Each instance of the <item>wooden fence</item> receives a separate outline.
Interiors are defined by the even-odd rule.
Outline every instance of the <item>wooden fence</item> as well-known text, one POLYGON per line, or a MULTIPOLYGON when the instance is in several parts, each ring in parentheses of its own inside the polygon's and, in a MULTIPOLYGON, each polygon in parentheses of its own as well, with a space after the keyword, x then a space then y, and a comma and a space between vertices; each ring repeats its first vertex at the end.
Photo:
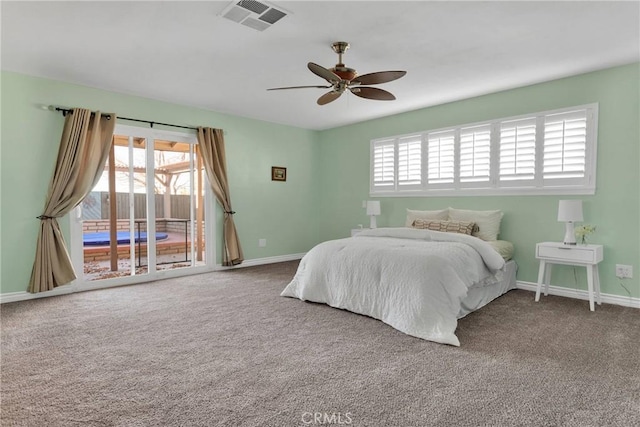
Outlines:
MULTIPOLYGON (((165 218, 190 219, 190 195, 170 195, 170 212, 165 213, 164 195, 155 195, 155 204, 156 218, 165 218)), ((83 214, 84 219, 108 219, 110 216, 110 198, 108 192, 95 192, 91 194, 95 202, 91 207, 92 215, 86 217, 83 214)), ((116 219, 129 219, 129 193, 116 193, 116 219)), ((147 217, 146 206, 146 194, 134 193, 134 218, 141 219, 147 217)), ((88 207, 83 209, 89 211, 88 207)))

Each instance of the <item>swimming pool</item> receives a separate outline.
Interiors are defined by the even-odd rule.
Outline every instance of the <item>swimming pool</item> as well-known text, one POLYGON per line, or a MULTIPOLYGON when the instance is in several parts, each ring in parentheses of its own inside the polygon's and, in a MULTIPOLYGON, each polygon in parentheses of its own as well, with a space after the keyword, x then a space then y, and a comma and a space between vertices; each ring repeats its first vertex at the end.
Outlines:
MULTIPOLYGON (((101 246, 110 244, 110 232, 94 232, 92 233, 83 233, 83 246, 101 246)), ((128 244, 130 241, 130 231, 118 231, 116 234, 117 244, 128 244)), ((136 232, 134 233, 135 237, 135 243, 143 243, 148 241, 148 237, 146 232, 136 232)), ((168 239, 168 234, 163 232, 156 232, 155 235, 156 241, 168 239)))

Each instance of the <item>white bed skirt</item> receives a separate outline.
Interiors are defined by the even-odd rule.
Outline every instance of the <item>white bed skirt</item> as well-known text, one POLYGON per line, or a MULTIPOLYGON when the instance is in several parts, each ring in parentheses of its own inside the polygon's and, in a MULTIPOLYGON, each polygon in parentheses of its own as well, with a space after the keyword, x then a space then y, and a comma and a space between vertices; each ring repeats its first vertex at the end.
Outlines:
POLYGON ((457 316, 458 319, 465 317, 468 314, 484 306, 493 300, 512 289, 516 289, 516 280, 517 264, 512 259, 506 263, 504 275, 500 281, 494 284, 487 286, 473 286, 468 289, 467 296, 461 301, 461 308, 457 316))

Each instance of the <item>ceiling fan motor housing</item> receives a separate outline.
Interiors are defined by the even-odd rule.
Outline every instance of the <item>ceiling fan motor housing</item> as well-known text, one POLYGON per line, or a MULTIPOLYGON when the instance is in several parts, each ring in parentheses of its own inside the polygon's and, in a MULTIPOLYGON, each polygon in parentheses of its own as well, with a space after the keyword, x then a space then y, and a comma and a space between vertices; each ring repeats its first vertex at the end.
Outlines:
POLYGON ((342 56, 350 46, 347 42, 340 41, 332 43, 332 47, 335 53, 339 55, 338 62, 335 67, 330 69, 334 74, 338 75, 341 79, 349 81, 353 80, 357 75, 356 71, 354 69, 346 67, 342 62, 342 56))
POLYGON ((330 72, 331 71, 342 79, 345 80, 350 81, 356 78, 357 74, 356 70, 344 66, 344 64, 336 64, 336 66, 335 67, 330 69, 330 72))

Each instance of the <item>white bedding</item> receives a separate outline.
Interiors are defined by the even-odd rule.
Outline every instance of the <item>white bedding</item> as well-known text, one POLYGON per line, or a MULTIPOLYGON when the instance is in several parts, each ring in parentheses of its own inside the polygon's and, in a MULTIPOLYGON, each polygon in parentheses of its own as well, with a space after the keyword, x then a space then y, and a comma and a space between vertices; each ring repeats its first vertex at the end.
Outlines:
POLYGON ((484 241, 467 235, 406 228, 381 228, 359 232, 355 237, 324 242, 316 246, 304 256, 293 279, 280 295, 321 303, 376 318, 407 334, 432 341, 459 346, 459 341, 455 334, 457 316, 461 309, 461 302, 465 297, 470 286, 484 286, 498 281, 505 263, 502 257, 484 241))

